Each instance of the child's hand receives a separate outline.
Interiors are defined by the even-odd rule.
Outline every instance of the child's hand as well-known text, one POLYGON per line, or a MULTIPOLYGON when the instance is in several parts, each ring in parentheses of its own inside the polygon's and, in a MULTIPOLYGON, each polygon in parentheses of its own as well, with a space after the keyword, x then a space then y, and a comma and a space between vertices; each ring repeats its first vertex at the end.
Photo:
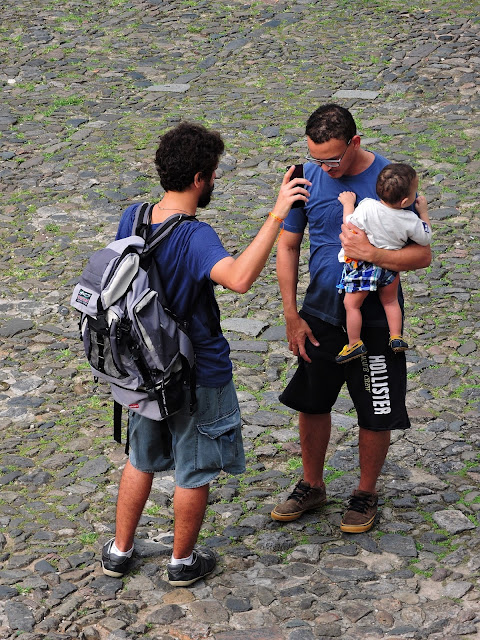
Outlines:
POLYGON ((415 201, 415 206, 417 210, 420 215, 424 215, 428 213, 428 208, 427 201, 425 197, 426 196, 417 196, 416 200, 415 201))
POLYGON ((344 206, 347 205, 354 207, 356 200, 356 194, 353 192, 349 191, 345 191, 340 193, 338 197, 338 199, 344 206))

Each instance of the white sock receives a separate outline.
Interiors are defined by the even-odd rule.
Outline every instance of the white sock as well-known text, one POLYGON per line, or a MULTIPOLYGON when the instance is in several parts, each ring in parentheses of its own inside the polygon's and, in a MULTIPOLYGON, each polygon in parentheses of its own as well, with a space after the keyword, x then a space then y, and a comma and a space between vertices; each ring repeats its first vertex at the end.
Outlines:
POLYGON ((170 562, 170 564, 174 565, 178 565, 182 564, 188 566, 193 564, 193 552, 192 552, 189 557, 185 558, 178 559, 174 558, 173 554, 172 554, 170 562))
POLYGON ((134 547, 134 546, 128 551, 124 552, 119 550, 116 545, 114 540, 114 542, 111 548, 111 552, 115 555, 122 557, 131 557, 133 553, 134 547))

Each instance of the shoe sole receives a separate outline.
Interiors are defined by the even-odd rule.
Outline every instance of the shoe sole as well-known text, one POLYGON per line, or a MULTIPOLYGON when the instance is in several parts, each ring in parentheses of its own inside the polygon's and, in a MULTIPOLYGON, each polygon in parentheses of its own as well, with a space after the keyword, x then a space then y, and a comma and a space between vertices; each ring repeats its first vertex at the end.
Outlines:
POLYGON ((392 348, 392 352, 393 351, 396 353, 400 353, 405 351, 409 349, 409 347, 398 347, 396 348, 392 348))
POLYGON ((362 533, 370 530, 373 526, 376 515, 366 523, 359 525, 351 525, 341 522, 340 527, 341 531, 349 533, 362 533))
POLYGON ((118 572, 105 568, 102 561, 102 565, 103 573, 109 577, 120 578, 124 576, 124 572, 118 572))
POLYGON ((336 363, 339 364, 344 364, 349 362, 362 356, 364 356, 368 355, 368 352, 364 352, 350 357, 344 358, 346 359, 338 360, 336 358, 336 363))
POLYGON ((201 579, 204 578, 212 573, 215 567, 210 571, 202 575, 189 580, 172 580, 168 579, 169 584, 173 586, 188 586, 201 579))
POLYGON ((318 505, 309 509, 301 511, 288 514, 283 514, 279 513, 272 509, 271 515, 272 519, 283 522, 287 522, 295 520, 308 511, 311 511, 323 507, 327 503, 327 499, 325 501, 318 505))

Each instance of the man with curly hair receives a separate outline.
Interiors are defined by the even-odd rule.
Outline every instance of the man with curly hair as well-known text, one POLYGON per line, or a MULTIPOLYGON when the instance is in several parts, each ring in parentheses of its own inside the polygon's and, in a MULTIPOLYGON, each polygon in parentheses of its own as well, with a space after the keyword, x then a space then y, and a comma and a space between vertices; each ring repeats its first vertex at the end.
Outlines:
MULTIPOLYGON (((134 547, 134 534, 151 489, 154 472, 175 469, 173 554, 167 567, 168 581, 174 586, 187 586, 214 571, 216 559, 212 550, 194 549, 206 510, 210 482, 223 471, 237 475, 245 470, 239 407, 233 382, 228 343, 221 332, 219 309, 214 296, 214 285, 218 284, 240 294, 248 291, 266 263, 282 223, 294 200, 307 200, 308 192, 304 187, 310 183, 304 179, 289 180, 293 167, 285 174, 275 206, 252 242, 238 257, 234 258, 227 252, 213 228, 200 220, 178 226, 158 248, 155 253, 170 309, 180 319, 189 319, 189 333, 195 352, 197 386, 196 390, 197 408, 191 415, 189 392, 180 411, 165 420, 173 440, 170 455, 165 454, 160 430, 166 426, 131 411, 129 418, 128 435, 130 447, 129 458, 123 471, 118 493, 115 536, 104 545, 102 556, 103 571, 107 575, 120 578, 127 570, 134 547)), ((178 213, 195 216, 198 209, 208 206, 214 186, 215 173, 224 145, 220 135, 197 124, 183 122, 162 136, 155 157, 155 163, 165 194, 152 210, 153 229, 178 213)), ((120 222, 117 239, 130 236, 137 204, 126 209, 120 222)))

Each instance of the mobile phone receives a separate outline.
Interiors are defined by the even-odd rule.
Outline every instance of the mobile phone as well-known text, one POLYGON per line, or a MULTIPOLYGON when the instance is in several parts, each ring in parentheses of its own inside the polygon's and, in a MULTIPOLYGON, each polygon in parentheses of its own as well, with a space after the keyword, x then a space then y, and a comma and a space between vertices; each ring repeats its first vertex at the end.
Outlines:
MULTIPOLYGON (((304 165, 302 164, 296 164, 294 170, 290 179, 291 180, 295 178, 304 178, 304 165)), ((305 206, 305 201, 301 200, 297 200, 292 204, 291 208, 299 208, 305 206)), ((287 167, 287 170, 291 168, 287 167)))

